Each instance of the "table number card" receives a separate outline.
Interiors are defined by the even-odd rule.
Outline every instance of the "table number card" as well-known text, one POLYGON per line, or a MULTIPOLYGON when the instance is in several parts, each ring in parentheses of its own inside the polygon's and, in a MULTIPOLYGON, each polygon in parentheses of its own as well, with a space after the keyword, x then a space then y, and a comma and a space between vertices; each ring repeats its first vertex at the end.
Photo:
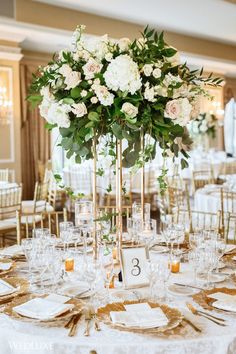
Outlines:
POLYGON ((146 286, 150 283, 149 282, 145 270, 145 263, 149 257, 148 253, 148 249, 144 246, 138 247, 132 247, 122 248, 120 252, 121 265, 123 281, 125 288, 132 288, 146 286))

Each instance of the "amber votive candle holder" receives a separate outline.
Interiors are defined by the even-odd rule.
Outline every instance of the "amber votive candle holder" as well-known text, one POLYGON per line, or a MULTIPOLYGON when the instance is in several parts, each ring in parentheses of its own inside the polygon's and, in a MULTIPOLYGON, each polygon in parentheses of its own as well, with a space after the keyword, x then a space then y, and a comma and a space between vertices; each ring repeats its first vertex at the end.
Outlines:
POLYGON ((172 260, 170 266, 172 274, 173 273, 179 273, 180 269, 180 261, 178 260, 172 260))
POLYGON ((72 258, 67 258, 65 261, 65 271, 69 272, 73 272, 74 270, 74 259, 72 258))

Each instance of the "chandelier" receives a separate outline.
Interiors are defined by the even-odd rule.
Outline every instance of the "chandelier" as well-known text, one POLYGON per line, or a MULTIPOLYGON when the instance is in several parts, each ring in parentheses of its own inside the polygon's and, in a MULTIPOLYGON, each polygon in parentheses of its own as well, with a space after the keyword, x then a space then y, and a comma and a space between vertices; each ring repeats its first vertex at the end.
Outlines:
POLYGON ((0 84, 0 125, 9 125, 11 120, 12 114, 12 102, 9 98, 9 96, 8 91, 6 86, 1 86, 0 84))

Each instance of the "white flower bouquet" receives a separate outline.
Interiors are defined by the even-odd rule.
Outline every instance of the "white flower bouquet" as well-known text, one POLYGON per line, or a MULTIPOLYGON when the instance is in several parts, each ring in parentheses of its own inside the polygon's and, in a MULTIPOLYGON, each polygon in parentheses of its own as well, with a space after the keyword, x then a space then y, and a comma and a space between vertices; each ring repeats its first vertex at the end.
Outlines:
POLYGON ((115 141, 125 139, 128 143, 123 152, 123 167, 129 167, 142 164, 155 156, 156 143, 163 149, 163 154, 172 153, 176 156, 182 154, 182 168, 187 165, 188 151, 191 141, 186 126, 188 122, 198 116, 198 106, 200 97, 207 94, 204 85, 217 85, 221 84, 221 79, 201 76, 203 71, 191 71, 186 64, 181 64, 178 51, 166 43, 162 34, 148 28, 143 31, 141 38, 131 41, 127 37, 117 41, 110 39, 106 36, 94 39, 88 39, 84 33, 85 26, 78 26, 73 35, 71 48, 54 55, 53 59, 46 67, 42 68, 35 74, 31 87, 29 101, 39 106, 41 116, 46 119, 48 130, 58 126, 62 138, 61 145, 67 152, 67 158, 74 156, 77 163, 93 157, 92 145, 95 137, 98 145, 103 138, 106 148, 102 152, 115 158, 115 141), (141 132, 144 136, 154 138, 146 142, 144 152, 140 153, 141 149, 140 136, 141 132))

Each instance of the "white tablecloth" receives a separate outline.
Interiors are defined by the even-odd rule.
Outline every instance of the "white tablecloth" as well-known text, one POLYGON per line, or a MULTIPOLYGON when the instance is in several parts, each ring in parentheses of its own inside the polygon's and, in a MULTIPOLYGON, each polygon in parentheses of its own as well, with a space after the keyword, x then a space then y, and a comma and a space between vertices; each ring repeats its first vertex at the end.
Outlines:
MULTIPOLYGON (((195 192, 194 199, 194 210, 199 211, 209 212, 216 213, 220 210, 221 210, 221 196, 220 187, 216 185, 211 189, 210 187, 206 186, 203 188, 199 189, 195 192)), ((229 203, 225 200, 224 205, 224 211, 227 212, 233 211, 231 210, 227 210, 229 205, 231 209, 231 204, 229 203)), ((233 210, 236 210, 236 200, 233 205, 233 210)))
MULTIPOLYGON (((84 329, 84 322, 81 321, 76 337, 68 338, 68 330, 61 328, 44 328, 38 325, 20 322, 12 319, 3 314, 0 315, 0 354, 89 354, 91 350, 96 350, 97 354, 195 354, 231 354, 236 353, 236 316, 226 315, 222 316, 227 319, 227 327, 222 327, 218 326, 204 318, 192 315, 186 307, 185 303, 191 301, 191 298, 175 296, 172 300, 171 306, 177 306, 184 314, 188 318, 202 328, 202 333, 198 334, 188 324, 183 328, 181 336, 173 335, 168 338, 163 336, 136 334, 112 329, 101 323, 101 331, 97 333, 91 325, 90 337, 84 337, 83 333, 84 329)), ((181 272, 178 274, 172 274, 169 282, 184 281, 192 281, 192 274, 191 270, 187 264, 181 264, 181 272)), ((227 285, 236 286, 232 284, 222 283, 219 286, 227 285)), ((146 289, 137 289, 138 292, 147 291, 146 289)), ((160 255, 155 255, 155 257, 160 257, 160 255)))

